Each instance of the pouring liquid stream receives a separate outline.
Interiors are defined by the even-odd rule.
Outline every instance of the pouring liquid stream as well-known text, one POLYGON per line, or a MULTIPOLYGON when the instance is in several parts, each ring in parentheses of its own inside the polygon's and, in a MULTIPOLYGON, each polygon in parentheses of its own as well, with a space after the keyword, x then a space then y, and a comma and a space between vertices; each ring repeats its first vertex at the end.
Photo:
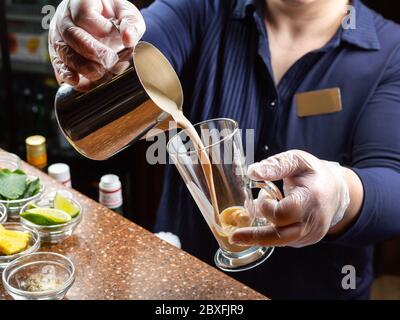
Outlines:
POLYGON ((211 163, 208 155, 203 144, 201 139, 191 123, 183 114, 181 110, 175 114, 171 114, 171 115, 180 127, 184 129, 187 134, 192 141, 198 155, 200 161, 201 167, 205 177, 210 195, 213 208, 214 216, 216 223, 221 225, 219 217, 219 209, 215 189, 211 163))
POLYGON ((184 130, 192 142, 199 158, 201 167, 206 180, 207 186, 210 194, 212 207, 213 207, 214 218, 216 223, 221 226, 217 199, 214 184, 211 162, 204 145, 199 135, 191 123, 184 115, 182 110, 180 110, 177 104, 154 86, 147 84, 146 87, 148 93, 151 97, 165 112, 169 113, 178 125, 180 127, 184 130))

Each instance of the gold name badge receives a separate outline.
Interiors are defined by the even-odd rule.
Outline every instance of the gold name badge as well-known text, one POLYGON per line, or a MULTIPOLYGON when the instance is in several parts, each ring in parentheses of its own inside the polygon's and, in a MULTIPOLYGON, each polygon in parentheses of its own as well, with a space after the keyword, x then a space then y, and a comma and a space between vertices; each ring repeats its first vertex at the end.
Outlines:
POLYGON ((330 88, 321 90, 299 93, 295 95, 295 99, 297 108, 297 116, 302 117, 318 115, 334 113, 341 111, 342 109, 341 95, 340 88, 330 88))

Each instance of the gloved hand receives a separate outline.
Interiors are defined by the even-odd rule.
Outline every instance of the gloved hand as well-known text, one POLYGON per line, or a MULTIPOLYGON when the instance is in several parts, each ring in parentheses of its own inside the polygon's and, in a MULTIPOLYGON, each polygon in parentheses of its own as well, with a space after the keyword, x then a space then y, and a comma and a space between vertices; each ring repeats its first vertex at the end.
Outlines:
POLYGON ((79 90, 87 90, 97 81, 108 75, 120 73, 130 64, 126 61, 120 61, 117 54, 117 48, 110 48, 110 40, 118 40, 111 38, 119 37, 120 49, 124 47, 129 48, 134 47, 145 32, 145 23, 138 9, 127 0, 63 0, 58 7, 55 15, 50 24, 49 35, 49 53, 58 83, 66 82, 79 90), (120 36, 109 19, 115 19, 120 28, 120 36))
POLYGON ((310 245, 319 241, 327 234, 328 230, 339 222, 343 217, 350 202, 349 189, 342 172, 343 168, 339 164, 321 160, 306 152, 297 150, 292 150, 274 156, 250 166, 248 170, 248 176, 255 180, 275 181, 283 179, 285 196, 281 201, 271 200, 265 191, 261 190, 256 203, 257 210, 272 223, 268 226, 262 227, 252 227, 240 229, 231 235, 230 242, 245 245, 254 245, 283 246, 300 247, 310 245))

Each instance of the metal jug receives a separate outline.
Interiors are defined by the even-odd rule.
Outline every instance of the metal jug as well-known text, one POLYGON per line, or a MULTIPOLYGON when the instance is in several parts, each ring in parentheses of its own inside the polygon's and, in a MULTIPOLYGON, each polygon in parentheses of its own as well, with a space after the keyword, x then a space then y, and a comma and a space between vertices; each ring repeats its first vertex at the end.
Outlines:
POLYGON ((178 77, 173 68, 163 54, 155 46, 143 41, 138 43, 133 52, 133 66, 121 74, 87 92, 79 92, 69 85, 63 85, 59 88, 55 100, 55 112, 58 123, 66 138, 77 151, 86 157, 95 160, 105 160, 126 148, 143 137, 151 130, 155 128, 166 128, 170 117, 163 107, 152 100, 148 92, 149 87, 155 88, 169 99, 175 102, 178 108, 182 109, 183 99, 182 88, 178 77))

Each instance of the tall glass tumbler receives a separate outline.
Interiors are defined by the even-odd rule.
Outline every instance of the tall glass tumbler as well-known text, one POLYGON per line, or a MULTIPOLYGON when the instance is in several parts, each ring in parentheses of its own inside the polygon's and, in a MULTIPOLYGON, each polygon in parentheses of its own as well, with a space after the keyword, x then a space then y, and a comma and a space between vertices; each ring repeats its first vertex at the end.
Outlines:
POLYGON ((248 270, 264 262, 273 252, 274 247, 254 246, 240 246, 230 242, 229 238, 232 233, 239 228, 254 226, 263 226, 269 223, 257 210, 253 200, 252 189, 263 188, 272 199, 281 199, 282 195, 277 187, 272 182, 254 181, 246 176, 247 169, 240 131, 236 121, 229 119, 212 119, 198 124, 194 126, 202 141, 204 149, 207 153, 211 163, 213 180, 218 205, 217 216, 213 207, 210 193, 199 155, 184 129, 172 138, 166 146, 169 154, 217 241, 220 247, 215 256, 215 264, 222 270, 231 272, 248 270))

